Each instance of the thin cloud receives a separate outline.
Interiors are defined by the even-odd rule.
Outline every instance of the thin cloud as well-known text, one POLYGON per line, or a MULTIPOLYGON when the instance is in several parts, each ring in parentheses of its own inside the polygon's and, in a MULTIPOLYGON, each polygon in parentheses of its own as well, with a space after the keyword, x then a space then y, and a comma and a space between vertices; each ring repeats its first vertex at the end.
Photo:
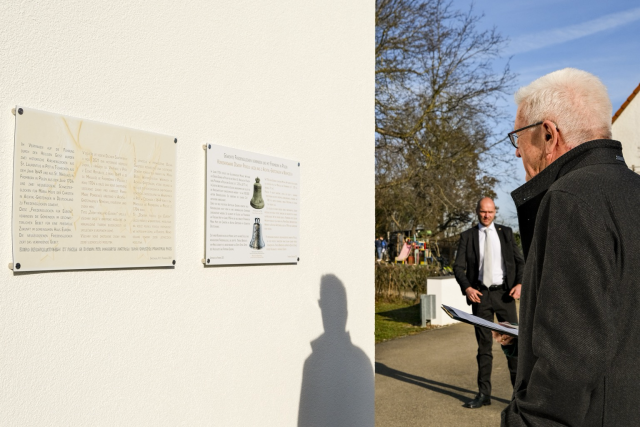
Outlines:
POLYGON ((559 29, 521 36, 514 39, 507 50, 508 55, 530 51, 553 45, 559 44, 594 34, 603 31, 621 26, 640 20, 640 7, 624 11, 610 14, 593 20, 559 29))

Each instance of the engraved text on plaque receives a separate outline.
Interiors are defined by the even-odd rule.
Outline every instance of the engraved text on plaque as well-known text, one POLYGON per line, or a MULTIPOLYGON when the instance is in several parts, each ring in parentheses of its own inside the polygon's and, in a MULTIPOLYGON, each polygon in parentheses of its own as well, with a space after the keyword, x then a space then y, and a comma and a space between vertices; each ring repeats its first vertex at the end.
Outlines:
POLYGON ((13 251, 14 271, 114 268, 171 266, 175 257, 175 182, 176 144, 173 137, 146 132, 24 108, 17 107, 14 156, 13 207, 13 251))

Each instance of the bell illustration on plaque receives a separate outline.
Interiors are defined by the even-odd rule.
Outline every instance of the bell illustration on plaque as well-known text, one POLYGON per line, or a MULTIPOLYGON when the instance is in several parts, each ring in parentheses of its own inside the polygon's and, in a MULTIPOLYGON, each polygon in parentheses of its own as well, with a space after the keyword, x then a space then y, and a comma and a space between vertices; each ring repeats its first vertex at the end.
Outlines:
POLYGON ((260 183, 260 179, 256 178, 254 185, 253 196, 250 202, 250 204, 253 208, 258 209, 262 209, 264 206, 264 201, 261 194, 262 186, 260 183))
POLYGON ((260 250, 266 246, 262 238, 262 234, 260 220, 259 218, 255 218, 255 222, 253 225, 253 232, 251 241, 249 245, 251 248, 260 250))

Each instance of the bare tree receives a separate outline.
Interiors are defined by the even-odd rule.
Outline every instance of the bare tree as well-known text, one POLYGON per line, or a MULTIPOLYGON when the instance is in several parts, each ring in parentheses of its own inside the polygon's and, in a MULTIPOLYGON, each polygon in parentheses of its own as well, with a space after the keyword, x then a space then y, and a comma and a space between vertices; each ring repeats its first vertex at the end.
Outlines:
POLYGON ((496 103, 511 87, 514 77, 507 64, 499 73, 493 70, 494 62, 506 42, 495 30, 479 31, 476 26, 480 16, 474 15, 472 7, 466 14, 452 9, 451 3, 438 0, 376 0, 376 232, 383 232, 393 225, 399 229, 411 229, 421 224, 437 233, 467 224, 471 220, 477 199, 482 195, 495 196, 493 189, 497 181, 495 177, 488 176, 481 166, 485 159, 501 160, 501 150, 493 142, 493 126, 503 115, 496 103))

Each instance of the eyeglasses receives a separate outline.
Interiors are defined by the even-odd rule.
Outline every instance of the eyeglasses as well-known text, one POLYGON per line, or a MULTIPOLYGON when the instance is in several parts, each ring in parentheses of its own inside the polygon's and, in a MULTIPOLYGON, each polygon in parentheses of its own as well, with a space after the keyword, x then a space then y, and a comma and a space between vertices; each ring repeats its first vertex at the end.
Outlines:
POLYGON ((517 133, 522 131, 542 124, 543 123, 542 121, 524 127, 513 131, 508 133, 508 136, 513 146, 517 149, 518 147, 518 137, 517 133))
MULTIPOLYGON (((542 121, 524 127, 513 131, 508 133, 508 136, 512 144, 516 149, 519 148, 518 141, 518 137, 517 133, 530 128, 540 125, 544 123, 544 121, 542 121)), ((557 126, 557 125, 556 126, 556 131, 560 132, 557 126)))

